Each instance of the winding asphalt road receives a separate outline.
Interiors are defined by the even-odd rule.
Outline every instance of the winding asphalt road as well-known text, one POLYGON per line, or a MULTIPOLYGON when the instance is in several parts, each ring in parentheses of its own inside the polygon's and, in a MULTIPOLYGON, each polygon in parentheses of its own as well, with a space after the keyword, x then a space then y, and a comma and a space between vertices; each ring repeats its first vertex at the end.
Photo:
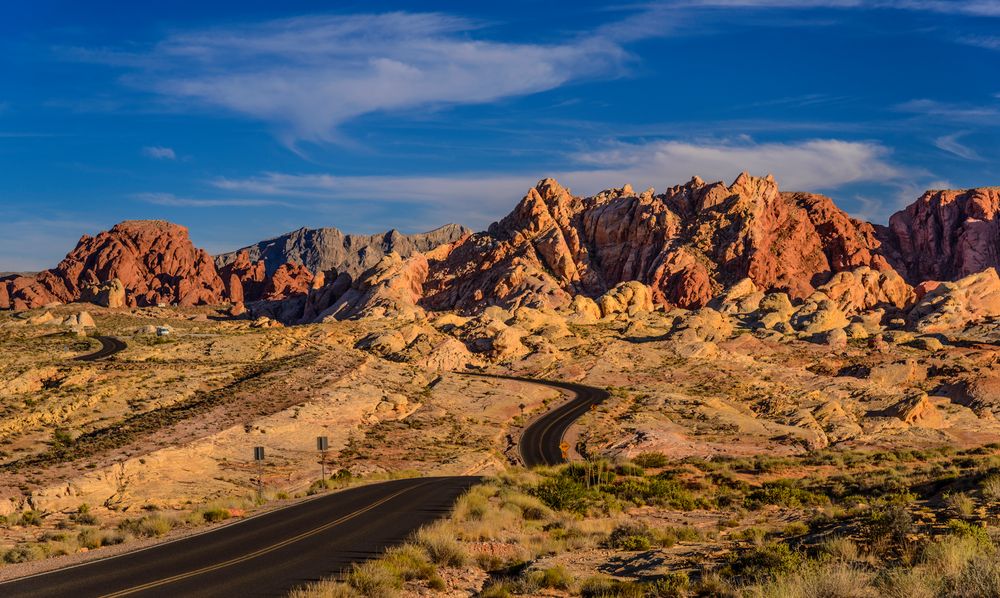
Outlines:
MULTIPOLYGON (((74 598, 139 596, 150 597, 283 596, 292 587, 341 573, 352 564, 377 556, 387 547, 399 543, 419 527, 446 515, 460 495, 480 480, 477 476, 419 478, 384 482, 324 495, 193 535, 130 552, 0 584, 0 596, 41 598, 70 596, 74 598)), ((535 420, 524 431, 519 446, 525 463, 530 466, 563 462, 559 446, 564 432, 575 419, 608 396, 606 391, 576 384, 523 378, 495 376, 568 390, 577 396, 535 420)))
POLYGON ((93 338, 97 340, 101 343, 102 347, 96 352, 80 356, 73 358, 77 361, 95 361, 104 359, 124 350, 127 348, 126 343, 115 337, 103 336, 94 336, 93 338))
POLYGON ((563 403, 532 421, 522 432, 518 445, 518 451, 525 466, 530 468, 535 466, 554 465, 564 462, 560 445, 566 432, 573 423, 593 407, 607 399, 611 395, 607 390, 574 383, 512 376, 466 373, 468 375, 499 379, 504 379, 542 385, 568 391, 574 395, 572 399, 563 403))

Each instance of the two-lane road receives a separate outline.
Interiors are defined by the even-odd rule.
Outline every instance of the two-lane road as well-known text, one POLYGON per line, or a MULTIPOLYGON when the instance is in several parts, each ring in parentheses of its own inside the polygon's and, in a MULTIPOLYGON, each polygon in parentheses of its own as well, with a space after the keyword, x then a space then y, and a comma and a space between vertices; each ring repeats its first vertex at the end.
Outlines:
MULTIPOLYGON (((448 514, 458 496, 480 480, 476 476, 419 478, 372 484, 310 499, 208 531, 134 551, 0 584, 0 597, 31 597, 164 596, 203 597, 216 596, 281 596, 297 585, 340 574, 353 563, 361 562, 402 541, 419 527, 448 514)), ((565 432, 575 419, 608 396, 606 391, 577 384, 520 378, 510 379, 545 385, 574 393, 575 397, 535 420, 524 430, 519 446, 525 463, 530 466, 563 462, 559 445, 565 432)))
POLYGON ((475 477, 405 479, 354 488, 265 513, 207 532, 116 556, 0 584, 0 597, 120 597, 124 596, 203 597, 253 597, 282 596, 293 587, 341 572, 352 563, 372 558, 419 527, 449 513, 456 498, 478 481, 475 477))

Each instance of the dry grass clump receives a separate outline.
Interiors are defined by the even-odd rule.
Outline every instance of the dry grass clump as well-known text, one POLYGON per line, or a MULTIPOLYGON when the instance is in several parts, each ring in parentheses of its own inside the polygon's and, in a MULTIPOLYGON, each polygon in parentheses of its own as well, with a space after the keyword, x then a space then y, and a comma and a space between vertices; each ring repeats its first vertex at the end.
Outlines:
POLYGON ((840 561, 808 566, 796 572, 767 584, 753 588, 744 594, 748 598, 877 598, 880 594, 871 584, 872 574, 861 568, 840 561))
POLYGON ((414 543, 425 550, 434 564, 451 567, 461 567, 467 560, 467 555, 455 537, 449 522, 444 521, 419 529, 414 538, 414 543))
POLYGON ((1000 501, 1000 475, 990 475, 983 479, 980 485, 980 491, 983 498, 994 503, 1000 501))
POLYGON ((133 520, 131 519, 126 519, 119 524, 119 530, 140 538, 159 537, 165 535, 180 523, 177 519, 156 513, 133 520))

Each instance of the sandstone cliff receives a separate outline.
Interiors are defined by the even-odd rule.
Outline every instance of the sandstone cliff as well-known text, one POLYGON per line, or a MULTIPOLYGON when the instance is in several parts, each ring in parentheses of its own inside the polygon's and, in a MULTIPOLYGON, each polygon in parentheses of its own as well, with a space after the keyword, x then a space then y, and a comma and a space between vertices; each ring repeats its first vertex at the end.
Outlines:
POLYGON ((636 193, 628 186, 585 198, 577 197, 550 178, 533 187, 511 214, 487 230, 455 243, 447 253, 432 260, 423 304, 432 309, 455 309, 469 313, 491 304, 503 306, 560 307, 568 304, 575 293, 597 297, 621 282, 635 280, 651 285, 654 303, 688 308, 703 306, 723 289, 747 277, 762 289, 786 291, 793 299, 804 299, 835 273, 864 266, 880 272, 891 268, 879 252, 880 245, 873 226, 850 218, 825 196, 803 193, 781 193, 772 177, 758 178, 744 173, 731 185, 706 183, 697 178, 656 195, 651 191, 636 193))
POLYGON ((33 277, 20 277, 0 283, 5 289, 0 294, 0 308, 26 309, 51 303, 75 301, 89 294, 100 294, 102 285, 118 279, 124 288, 124 303, 131 306, 170 303, 189 305, 222 303, 224 286, 209 255, 191 244, 186 227, 161 221, 126 221, 94 237, 84 236, 60 264, 33 277))
POLYGON ((928 191, 914 203, 891 217, 888 228, 880 232, 886 243, 886 252, 899 272, 913 285, 927 280, 940 281, 952 281, 987 269, 1000 267, 1000 186, 962 190, 928 191))

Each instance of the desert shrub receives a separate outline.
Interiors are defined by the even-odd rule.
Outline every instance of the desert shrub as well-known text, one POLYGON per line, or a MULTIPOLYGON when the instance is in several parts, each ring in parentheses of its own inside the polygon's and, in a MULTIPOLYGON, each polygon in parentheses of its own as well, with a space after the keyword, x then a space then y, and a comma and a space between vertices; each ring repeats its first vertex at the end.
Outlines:
POLYGON ((97 524, 97 517, 91 512, 88 504, 84 503, 78 507, 76 512, 70 515, 70 519, 75 522, 82 525, 93 525, 97 524))
POLYGON ((849 562, 856 560, 859 553, 857 544, 848 538, 838 536, 827 539, 820 544, 820 553, 825 556, 831 559, 849 562))
POLYGON ((921 568, 897 568, 882 572, 875 580, 874 584, 882 596, 889 598, 941 598, 940 585, 940 579, 921 568))
POLYGON ((726 567, 727 572, 733 576, 749 580, 762 581, 771 580, 787 574, 798 568, 802 562, 801 555, 790 548, 786 543, 770 543, 753 547, 737 553, 731 557, 726 567))
POLYGON ((361 564, 355 564, 347 575, 345 581, 359 593, 367 598, 389 598, 396 595, 398 589, 402 587, 402 581, 379 561, 371 561, 361 564))
POLYGON ((922 563, 924 568, 939 576, 953 576, 958 575, 968 562, 980 553, 981 547, 976 538, 957 535, 952 535, 939 538, 925 547, 922 556, 922 563))
POLYGON ((545 479, 532 490, 533 495, 540 499, 544 504, 552 509, 580 513, 585 512, 587 507, 586 497, 587 491, 583 484, 576 480, 565 476, 557 476, 552 478, 545 479))
POLYGON ((128 519, 124 520, 119 524, 118 529, 141 538, 158 537, 168 533, 175 525, 175 521, 162 515, 156 514, 152 514, 136 519, 128 519))
POLYGON ((643 467, 639 466, 638 464, 625 462, 620 464, 615 467, 615 474, 622 476, 642 477, 645 473, 643 467))
POLYGON ((797 521, 784 526, 782 533, 786 537, 793 537, 805 535, 809 532, 809 527, 805 522, 797 521))
POLYGON ((519 510, 522 518, 527 521, 540 521, 548 519, 552 516, 552 512, 538 497, 518 492, 508 491, 501 492, 501 500, 506 505, 510 505, 519 510))
POLYGON ((44 549, 40 546, 36 544, 28 544, 16 547, 7 550, 3 554, 3 561, 12 564, 28 562, 45 558, 46 554, 44 549))
POLYGON ((482 521, 491 508, 488 497, 480 487, 476 487, 465 494, 458 500, 455 510, 457 520, 482 521))
POLYGON ((624 523, 615 527, 610 534, 606 542, 609 547, 622 550, 633 551, 649 550, 652 547, 654 540, 653 534, 648 527, 642 524, 628 523, 624 523))
POLYGON ((664 548, 668 548, 681 541, 693 541, 701 539, 701 533, 695 528, 688 526, 679 526, 677 527, 658 528, 651 530, 654 539, 654 543, 664 548))
POLYGON ((982 555, 970 561, 956 578, 947 582, 944 594, 947 598, 995 598, 1000 597, 1000 562, 994 556, 982 555))
POLYGON ((980 491, 984 499, 992 501, 1000 501, 1000 475, 993 474, 984 478, 980 484, 980 491))
POLYGON ((861 521, 862 531, 872 549, 876 554, 888 549, 899 549, 907 542, 907 538, 914 530, 914 525, 909 511, 906 506, 899 504, 890 504, 871 509, 861 521))
POLYGON ((466 555, 459 543, 455 540, 450 532, 444 527, 438 525, 419 529, 415 537, 415 543, 424 549, 433 563, 438 565, 455 567, 462 566, 466 561, 466 555))
POLYGON ((560 564, 540 571, 536 571, 531 574, 533 584, 539 588, 549 588, 554 589, 567 590, 571 587, 573 580, 570 574, 560 564))
POLYGON ((829 501, 826 497, 796 486, 793 480, 777 480, 772 482, 766 482, 759 488, 752 490, 745 500, 746 508, 757 509, 764 505, 774 505, 797 508, 807 506, 822 504, 829 501))
POLYGON ((704 506, 701 500, 681 485, 678 481, 657 476, 653 478, 632 478, 619 480, 612 484, 602 487, 603 491, 621 500, 630 502, 639 506, 648 505, 664 506, 684 510, 692 510, 700 506, 704 506))
POLYGON ((381 559, 385 566, 398 577, 403 580, 423 579, 428 580, 437 576, 436 568, 429 562, 427 554, 418 546, 410 545, 402 545, 402 546, 390 548, 381 559))
POLYGON ((126 534, 119 532, 103 532, 101 538, 101 542, 102 546, 107 546, 120 544, 124 543, 126 539, 126 534))
POLYGON ((77 536, 77 541, 80 546, 89 549, 94 549, 98 548, 102 545, 100 533, 96 528, 90 527, 82 529, 77 536))
POLYGON ((862 569, 840 562, 833 562, 822 564, 812 564, 790 574, 778 578, 754 589, 747 595, 762 598, 877 598, 879 594, 871 583, 871 574, 862 569))
POLYGON ((350 586, 344 583, 340 583, 335 581, 320 581, 306 586, 294 589, 288 594, 288 598, 361 598, 359 594, 350 586))
POLYGON ((949 510, 956 515, 962 517, 966 517, 971 516, 975 508, 975 503, 969 495, 960 492, 960 493, 949 494, 944 497, 944 501, 949 510))
POLYGON ((669 463, 669 459, 665 454, 657 452, 642 452, 632 458, 631 461, 638 466, 645 468, 659 468, 666 467, 669 463))
POLYGON ((324 491, 338 487, 340 485, 333 480, 324 478, 312 482, 306 492, 308 496, 316 495, 324 491))
POLYGON ((202 513, 202 519, 206 522, 210 523, 222 521, 228 519, 231 515, 229 510, 221 507, 217 507, 204 510, 202 513))
POLYGON ((587 579, 582 584, 580 590, 580 594, 582 598, 643 598, 645 594, 645 588, 640 584, 632 582, 623 581, 608 577, 596 576, 587 579))
POLYGON ((42 522, 41 514, 37 511, 33 510, 28 510, 21 513, 16 520, 16 524, 23 526, 40 526, 42 522))
POLYGON ((479 598, 510 598, 512 594, 507 582, 490 582, 478 595, 479 598))
POLYGON ((988 530, 985 526, 960 520, 949 520, 948 526, 951 533, 960 537, 969 538, 975 541, 980 548, 985 549, 993 547, 993 543, 988 530))

